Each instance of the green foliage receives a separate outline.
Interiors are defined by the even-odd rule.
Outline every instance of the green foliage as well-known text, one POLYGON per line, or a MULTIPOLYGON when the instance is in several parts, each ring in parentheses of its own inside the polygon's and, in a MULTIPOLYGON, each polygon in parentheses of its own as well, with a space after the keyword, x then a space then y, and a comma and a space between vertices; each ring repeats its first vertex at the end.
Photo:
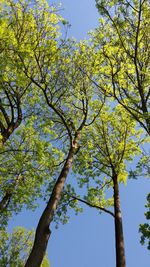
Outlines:
POLYGON ((144 129, 150 134, 149 100, 149 83, 150 79, 149 72, 149 63, 150 37, 149 33, 150 27, 150 19, 149 15, 150 9, 149 1, 116 1, 105 1, 97 0, 96 2, 99 11, 102 17, 100 20, 100 26, 94 31, 92 35, 95 58, 96 77, 95 78, 101 90, 106 93, 107 96, 113 96, 144 129))
MULTIPOLYGON (((25 229, 21 227, 16 227, 18 228, 15 228, 11 234, 10 234, 3 230, 0 231, 0 266, 3 267, 23 267, 25 263, 31 248, 33 241, 34 232, 32 231, 28 231, 25 229)), ((50 267, 50 264, 47 258, 47 256, 46 255, 42 263, 41 267, 50 267)))
MULTIPOLYGON (((57 137, 50 115, 44 105, 45 103, 26 73, 23 69, 25 62, 29 64, 28 67, 33 72, 37 58, 43 63, 43 67, 46 68, 44 64, 50 59, 50 55, 56 54, 56 40, 58 36, 58 23, 62 19, 56 13, 56 8, 48 6, 47 1, 34 1, 32 7, 30 1, 13 1, 10 0, 0 3, 0 24, 1 22, 0 39, 4 41, 0 43, 0 60, 1 64, 0 91, 1 98, 0 101, 0 126, 1 132, 0 139, 1 143, 0 150, 0 181, 1 185, 0 194, 1 195, 0 202, 1 215, 0 219, 1 227, 5 227, 8 222, 8 218, 15 212, 20 212, 23 206, 34 209, 36 206, 35 200, 44 195, 44 187, 50 183, 54 184, 54 180, 52 176, 59 167, 59 163, 64 160, 64 153, 56 145, 51 143, 51 140, 57 137), (36 54, 34 54, 35 47, 37 47, 36 54), (39 59, 39 53, 42 57, 39 59)), ((51 59, 51 66, 55 61, 51 59)), ((37 73, 33 76, 37 79, 37 73)))
MULTIPOLYGON (((1 184, 1 208, 3 211, 1 218, 2 225, 6 225, 9 217, 15 212, 21 211, 22 207, 33 208, 36 206, 36 199, 44 195, 44 200, 52 192, 55 182, 64 162, 70 146, 77 130, 82 130, 83 126, 91 124, 96 118, 103 103, 103 96, 95 98, 96 89, 92 82, 88 77, 91 76, 93 71, 88 64, 91 54, 86 41, 77 44, 73 41, 58 41, 59 33, 59 25, 62 19, 57 13, 55 7, 49 7, 45 1, 34 1, 31 9, 30 1, 11 1, 7 0, 5 6, 1 5, 2 11, 1 22, 3 23, 6 30, 1 33, 6 43, 2 51, 1 57, 4 63, 3 70, 5 72, 2 90, 2 105, 5 109, 10 121, 15 120, 14 114, 18 115, 18 109, 22 108, 22 125, 14 132, 12 131, 5 145, 1 149, 1 170, 0 174, 1 184), (20 106, 14 104, 16 95, 20 92, 20 106), (6 52, 8 55, 8 61, 3 60, 6 52), (10 86, 6 92, 4 91, 8 82, 10 86), (8 91, 12 100, 10 102, 7 95, 8 91), (83 73, 87 71, 87 76, 83 73)), ((6 119, 5 112, 3 112, 1 121, 5 129, 9 124, 6 119)), ((74 201, 71 205, 78 211, 74 201)), ((66 202, 66 197, 62 196, 62 201, 66 202)))
MULTIPOLYGON (((144 150, 142 150, 140 156, 140 158, 137 164, 136 163, 136 168, 134 170, 130 170, 129 174, 129 178, 136 179, 138 179, 140 177, 144 177, 149 178, 150 176, 150 160, 148 152, 144 150)), ((147 144, 147 142, 145 142, 145 147, 147 144)))
MULTIPOLYGON (((13 214, 21 211, 23 207, 34 209, 38 198, 43 198, 47 201, 52 192, 77 132, 80 132, 81 136, 76 148, 75 162, 72 168, 72 174, 76 177, 80 189, 76 192, 74 184, 69 182, 64 187, 58 207, 54 217, 57 226, 59 222, 67 223, 68 219, 68 209, 72 208, 77 213, 82 211, 78 204, 78 198, 83 186, 87 189, 82 191, 83 199, 102 208, 113 206, 112 181, 113 173, 117 175, 118 182, 126 184, 128 174, 127 162, 132 161, 136 155, 141 154, 140 144, 144 142, 141 137, 142 131, 137 130, 136 121, 149 133, 149 47, 149 35, 150 23, 148 14, 150 9, 148 1, 144 1, 142 6, 137 5, 139 1, 133 1, 133 6, 127 1, 97 1, 97 6, 101 14, 99 27, 92 33, 90 42, 84 41, 77 43, 72 40, 60 40, 60 25, 69 25, 58 14, 56 6, 50 6, 46 0, 30 1, 19 1, 7 0, 0 3, 0 41, 0 70, 0 127, 1 131, 0 138, 0 196, 2 238, 0 242, 5 244, 2 250, 2 266, 22 266, 31 245, 32 234, 20 228, 10 236, 4 231, 9 219, 13 214), (24 240, 28 240, 24 247, 24 240)), ((143 154, 134 173, 135 176, 148 166, 148 156, 143 154)), ((141 225, 142 243, 149 235, 149 225, 141 225)), ((45 266, 49 266, 45 258, 45 266)))
MULTIPOLYGON (((141 224, 139 228, 139 232, 141 233, 141 239, 140 241, 143 246, 146 242, 147 244, 147 249, 149 249, 150 251, 150 225, 147 223, 143 223, 145 224, 141 224)), ((147 209, 146 214, 145 212, 145 216, 147 220, 150 220, 150 194, 148 194, 147 199, 147 204, 145 206, 147 209)))
POLYGON ((112 195, 109 199, 107 191, 112 189, 112 179, 114 172, 118 178, 118 182, 122 183, 126 183, 128 173, 126 165, 126 161, 132 161, 134 157, 140 153, 140 149, 138 145, 138 138, 140 133, 135 128, 135 122, 129 117, 127 115, 122 107, 118 105, 115 109, 110 109, 106 106, 104 106, 98 118, 93 125, 89 129, 85 131, 83 140, 81 144, 82 148, 79 153, 76 163, 73 169, 79 178, 79 184, 81 187, 86 186, 87 188, 87 195, 84 197, 92 204, 98 205, 102 207, 108 207, 113 205, 113 200, 112 195))
POLYGON ((0 217, 1 226, 7 224, 9 216, 11 216, 14 212, 17 213, 21 211, 24 206, 33 210, 36 206, 35 200, 44 196, 44 190, 43 186, 46 187, 47 183, 53 183, 52 175, 56 170, 56 166, 62 159, 63 153, 58 150, 54 152, 54 148, 51 143, 46 141, 34 127, 34 122, 33 118, 29 118, 32 119, 21 126, 16 130, 14 135, 10 138, 6 145, 1 149, 0 156, 1 162, 0 167, 0 179, 1 187, 0 191, 1 197, 1 201, 5 198, 5 202, 1 208, 1 219, 0 217))
MULTIPOLYGON (((141 1, 137 0, 133 1, 107 0, 109 1, 96 0, 96 5, 101 16, 100 22, 100 26, 93 32, 92 37, 94 39, 93 46, 96 56, 96 75, 95 79, 98 85, 103 80, 104 85, 98 87, 109 97, 114 97, 122 106, 134 120, 138 122, 143 129, 150 135, 150 104, 149 100, 150 94, 149 88, 150 82, 149 70, 150 66, 149 56, 150 48, 150 37, 149 33, 150 27, 150 5, 149 1, 141 1)), ((140 159, 139 159, 135 169, 129 172, 129 177, 136 179, 140 176, 149 177, 149 154, 143 150, 140 154, 140 159)), ((150 234, 150 229, 148 223, 140 225, 140 232, 142 233, 141 242, 143 245, 148 239, 148 248, 150 248, 150 244, 149 240, 150 234)), ((149 219, 149 211, 145 214, 147 219, 149 219)), ((143 144, 147 142, 147 138, 143 138, 143 144)), ((149 194, 148 197, 148 203, 146 207, 149 208, 149 194)))

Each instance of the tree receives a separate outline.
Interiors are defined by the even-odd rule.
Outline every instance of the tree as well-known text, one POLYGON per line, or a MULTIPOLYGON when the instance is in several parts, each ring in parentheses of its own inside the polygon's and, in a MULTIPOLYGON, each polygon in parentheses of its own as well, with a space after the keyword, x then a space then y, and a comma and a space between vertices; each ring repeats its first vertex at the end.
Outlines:
MULTIPOLYGON (((1 13, 0 21, 2 26, 0 32, 1 36, 4 41, 1 45, 0 55, 1 65, 0 89, 1 97, 0 107, 1 111, 0 115, 1 135, 2 146, 0 148, 0 156, 1 162, 0 166, 1 198, 0 202, 1 218, 0 217, 1 227, 5 227, 8 222, 8 218, 15 212, 19 212, 25 204, 29 208, 34 208, 36 199, 42 196, 41 186, 45 184, 47 180, 54 182, 49 178, 58 163, 58 166, 64 154, 53 146, 50 141, 55 135, 51 121, 47 124, 45 119, 46 115, 43 108, 37 93, 31 85, 31 81, 26 76, 22 70, 22 66, 16 50, 21 53, 25 50, 22 46, 26 44, 23 41, 30 22, 31 29, 33 25, 30 19, 31 11, 29 1, 16 2, 10 0, 0 3, 1 13), (21 20, 21 14, 24 15, 23 20, 21 20), (15 19, 17 20, 18 24, 15 24, 15 19)), ((52 25, 56 17, 52 11, 50 12, 51 32, 55 37, 56 30, 52 25)), ((42 6, 35 1, 36 8, 35 13, 40 11, 45 8, 45 4, 42 6)), ((30 47, 26 46, 28 52, 30 47)), ((40 37, 43 38, 43 32, 40 37)), ((39 19, 41 20, 42 12, 39 19)), ((32 34, 29 30, 28 34, 32 34)), ((49 26, 48 31, 50 30, 49 26)))
MULTIPOLYGON (((149 111, 150 103, 149 101, 150 97, 150 79, 149 75, 150 61, 150 37, 149 33, 150 27, 150 19, 149 15, 150 11, 150 3, 146 0, 124 1, 106 1, 96 0, 96 5, 101 16, 100 23, 100 27, 96 29, 96 30, 92 36, 94 40, 94 50, 97 54, 95 61, 97 67, 96 74, 96 78, 93 79, 101 91, 109 97, 113 97, 117 102, 121 104, 128 113, 145 131, 149 136, 150 132, 150 109, 149 111)), ((141 158, 138 164, 136 170, 132 172, 132 177, 137 177, 139 170, 143 167, 145 168, 141 171, 146 170, 149 175, 149 167, 147 164, 148 155, 142 153, 141 158)))
POLYGON ((96 0, 97 7, 102 17, 100 27, 95 32, 94 37, 96 50, 99 46, 100 50, 98 53, 99 59, 103 54, 103 67, 105 64, 105 68, 99 67, 98 60, 96 63, 99 70, 99 75, 103 79, 104 85, 100 82, 100 87, 105 93, 114 97, 128 112, 146 131, 150 135, 149 97, 150 96, 149 79, 150 38, 149 34, 150 24, 149 14, 150 10, 150 6, 149 1, 145 0, 127 1, 106 1, 96 0), (107 83, 104 81, 106 77, 107 83))
MULTIPOLYGON (((98 99, 101 101, 94 100, 94 95, 95 91, 93 86, 87 77, 84 76, 79 67, 83 64, 84 68, 90 73, 91 71, 85 63, 89 55, 86 50, 86 45, 82 42, 72 53, 68 55, 68 48, 63 51, 61 58, 64 59, 60 61, 55 71, 60 74, 57 77, 57 83, 55 82, 54 86, 49 87, 49 83, 47 81, 47 76, 41 85, 40 80, 35 82, 34 77, 27 74, 34 84, 38 86, 45 98, 47 106, 45 106, 51 110, 54 121, 58 122, 59 126, 58 130, 62 132, 65 139, 62 139, 65 153, 64 165, 60 168, 60 173, 53 188, 47 205, 39 221, 36 231, 35 239, 33 248, 25 266, 39 266, 44 254, 50 234, 49 226, 52 221, 61 197, 66 180, 75 158, 80 148, 80 141, 82 138, 82 131, 94 122, 100 112, 104 100, 98 99)), ((48 80, 51 74, 48 73, 48 80)), ((40 70, 42 72, 43 65, 40 70)))
MULTIPOLYGON (((82 202, 108 213, 114 217, 115 229, 116 253, 116 267, 126 267, 125 258, 124 240, 121 209, 119 187, 119 183, 125 183, 128 175, 126 161, 131 161, 137 153, 141 153, 138 147, 136 139, 138 137, 138 133, 135 129, 135 123, 119 105, 112 110, 106 107, 102 110, 98 119, 85 135, 85 137, 83 145, 84 149, 80 151, 77 160, 76 172, 79 173, 79 182, 80 186, 87 186, 87 194, 82 202), (113 196, 108 199, 105 196, 105 190, 113 190, 113 196), (113 205, 114 207, 114 213, 106 208, 113 205)), ((81 199, 74 197, 80 201, 81 199)))
MULTIPOLYGON (((49 226, 52 220, 62 193, 66 178, 71 168, 73 160, 79 149, 79 143, 83 128, 94 122, 100 111, 103 101, 96 104, 98 108, 95 113, 94 106, 94 93, 94 87, 87 77, 84 76, 79 67, 82 63, 91 76, 91 71, 85 63, 90 55, 86 53, 86 44, 82 43, 75 49, 74 44, 63 42, 58 44, 57 39, 59 34, 57 25, 60 21, 60 17, 55 14, 55 10, 52 10, 45 1, 41 2, 41 6, 36 7, 36 5, 32 6, 32 10, 25 2, 23 4, 10 1, 10 11, 9 15, 11 19, 10 26, 13 32, 14 40, 11 48, 15 54, 22 68, 23 73, 31 84, 33 91, 38 92, 39 100, 38 104, 41 108, 42 112, 46 114, 46 121, 47 125, 53 122, 55 131, 58 136, 58 146, 63 148, 64 154, 63 167, 60 163, 58 178, 56 178, 53 187, 50 183, 50 187, 52 192, 49 198, 47 206, 40 219, 36 232, 34 245, 30 255, 25 266, 40 266, 46 250, 47 244, 50 234, 49 226), (21 24, 21 29, 19 39, 15 38, 15 33, 21 24)), ((56 171, 55 177, 58 175, 56 171)))
MULTIPOLYGON (((17 213, 21 208, 21 206, 28 202, 29 206, 31 206, 27 200, 30 192, 34 190, 30 190, 23 196, 23 190, 27 189, 30 184, 30 189, 31 189, 31 179, 25 179, 25 173, 27 176, 27 168, 28 170, 28 175, 33 176, 33 164, 31 172, 31 156, 39 154, 35 150, 35 143, 31 142, 30 135, 33 135, 34 130, 31 125, 33 120, 31 104, 30 107, 30 112, 28 112, 29 104, 31 95, 30 86, 31 82, 26 77, 21 70, 21 66, 17 57, 12 48, 15 43, 15 37, 18 41, 20 34, 21 26, 13 33, 13 23, 12 18, 8 19, 10 6, 13 6, 13 1, 1 1, 0 8, 0 22, 1 26, 0 35, 0 39, 4 41, 0 43, 0 60, 1 64, 0 79, 0 92, 1 96, 0 101, 0 127, 1 131, 0 138, 0 147, 1 169, 0 173, 1 187, 0 193, 1 193, 0 207, 1 213, 1 225, 2 227, 7 224, 9 215, 15 210, 17 213), (15 130, 18 129, 22 122, 22 131, 20 128, 15 134, 15 130), (27 139, 30 140, 30 149, 28 148, 27 139), (27 159, 30 160, 30 164, 26 165, 27 159), (30 117, 30 123, 28 118, 30 117), (30 92, 30 98, 29 95, 29 90, 30 92), (30 165, 30 172, 29 170, 29 166, 30 165), (19 132, 20 136, 18 137, 19 132), (10 141, 10 137, 12 137, 10 141)), ((37 162, 37 157, 33 163, 37 162)), ((37 191, 37 187, 36 189, 33 191, 37 191)), ((37 166, 38 169, 39 164, 37 166)))
MULTIPOLYGON (((15 228, 11 234, 10 234, 3 230, 1 230, 0 241, 0 263, 1 267, 8 267, 6 266, 12 267, 16 266, 19 267, 23 267, 25 263, 25 261, 28 255, 31 248, 33 242, 33 238, 34 234, 33 231, 28 231, 25 229, 21 227, 16 227, 18 228, 15 228)), ((47 258, 47 256, 46 255, 42 263, 41 267, 50 267, 50 264, 47 258)))
MULTIPOLYGON (((87 59, 90 55, 86 50, 86 44, 82 43, 74 49, 71 43, 57 42, 59 34, 57 26, 61 19, 55 13, 55 9, 52 10, 45 1, 41 1, 39 6, 33 5, 32 8, 24 2, 23 3, 18 2, 8 1, 10 4, 10 9, 8 17, 12 20, 10 26, 13 32, 14 40, 11 48, 15 54, 28 81, 32 83, 33 92, 38 92, 39 100, 38 104, 41 108, 42 112, 46 114, 46 124, 54 122, 54 129, 59 138, 58 146, 63 148, 64 154, 63 167, 60 163, 58 178, 56 178, 53 187, 50 183, 50 187, 52 192, 45 209, 40 219, 36 232, 34 245, 29 257, 25 266, 40 266, 46 250, 48 240, 50 236, 49 226, 54 217, 54 212, 56 211, 67 176, 71 168, 72 163, 79 149, 79 144, 83 128, 93 123, 98 115, 103 104, 103 97, 94 101, 95 88, 88 78, 84 76, 80 69, 81 63, 91 76, 91 70, 88 68, 87 59), (21 28, 19 38, 15 37, 15 33, 21 24, 21 28), (93 106, 95 101, 97 109, 93 106)), ((58 175, 56 171, 55 177, 58 175)))
MULTIPOLYGON (((141 234, 141 239, 140 241, 142 245, 146 243, 146 241, 148 242, 147 247, 150 251, 150 225, 147 223, 143 223, 145 224, 140 224, 139 231, 141 234)), ((146 219, 149 220, 150 220, 150 194, 148 194, 147 199, 147 204, 144 206, 148 209, 147 210, 145 214, 146 219)))

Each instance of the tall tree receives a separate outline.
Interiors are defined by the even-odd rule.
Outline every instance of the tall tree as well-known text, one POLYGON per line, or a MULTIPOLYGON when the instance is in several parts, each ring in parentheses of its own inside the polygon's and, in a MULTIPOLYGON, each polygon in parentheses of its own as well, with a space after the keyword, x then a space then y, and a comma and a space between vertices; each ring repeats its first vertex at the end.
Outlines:
POLYGON ((35 85, 37 85, 43 94, 46 101, 47 107, 52 111, 53 120, 57 122, 59 126, 58 127, 65 137, 64 149, 66 156, 63 167, 62 168, 54 186, 46 207, 41 217, 38 225, 36 231, 35 239, 33 248, 25 266, 40 266, 40 264, 45 252, 50 234, 49 226, 53 220, 54 214, 56 211, 67 177, 72 166, 73 161, 77 154, 80 148, 80 141, 82 137, 82 131, 94 122, 100 112, 104 100, 99 98, 99 103, 94 97, 95 92, 94 87, 87 77, 86 78, 80 70, 81 63, 91 76, 91 71, 85 63, 90 55, 86 51, 86 45, 82 42, 72 53, 68 55, 68 48, 63 51, 62 56, 62 60, 57 64, 56 73, 60 72, 57 78, 57 82, 49 87, 49 84, 46 80, 41 83, 34 80, 33 76, 29 77, 35 85), (97 108, 94 108, 94 102, 97 108))
MULTIPOLYGON (((114 212, 113 214, 115 226, 116 257, 116 267, 126 267, 125 258, 125 252, 122 217, 121 210, 119 187, 119 183, 125 183, 127 178, 126 161, 132 160, 135 155, 140 152, 136 138, 139 136, 135 129, 135 123, 119 105, 113 110, 106 108, 106 107, 102 110, 98 120, 94 124, 94 126, 89 129, 88 133, 86 133, 83 145, 84 149, 80 151, 77 161, 76 172, 80 174, 79 179, 80 186, 86 185, 87 189, 87 195, 84 197, 86 201, 82 201, 91 206, 98 208, 98 207, 105 212, 112 211, 105 208, 108 206, 114 205, 114 212), (107 189, 112 190, 113 194, 112 198, 105 200, 104 190, 107 189)), ((81 200, 77 197, 75 199, 81 200)))
POLYGON ((94 122, 99 113, 104 100, 103 97, 95 100, 95 87, 88 78, 84 76, 80 69, 81 65, 91 76, 91 70, 88 66, 87 62, 91 55, 86 50, 86 44, 82 43, 75 49, 71 43, 61 42, 56 41, 59 35, 58 28, 58 24, 62 18, 55 14, 55 9, 51 9, 48 5, 46 1, 41 1, 39 6, 33 5, 31 9, 24 1, 23 3, 10 1, 10 17, 12 21, 10 25, 14 34, 15 41, 12 46, 12 49, 19 60, 24 74, 32 84, 32 88, 36 91, 40 99, 38 103, 41 107, 42 112, 46 112, 46 124, 53 122, 55 131, 59 137, 58 143, 58 147, 62 146, 65 156, 63 161, 64 165, 59 167, 60 173, 55 180, 55 184, 52 188, 52 192, 50 196, 46 207, 40 219, 36 232, 33 248, 25 266, 40 266, 46 250, 47 244, 50 234, 49 225, 53 220, 64 186, 67 177, 72 165, 72 163, 79 149, 79 144, 83 129, 94 122), (17 29, 21 26, 19 39, 15 38, 17 29), (95 104, 97 108, 95 110, 95 104))
MULTIPOLYGON (((120 103, 128 113, 145 131, 150 136, 150 78, 149 74, 150 62, 150 37, 149 33, 150 29, 150 3, 148 0, 120 1, 106 1, 96 0, 96 5, 101 16, 100 21, 100 27, 96 29, 96 30, 92 36, 94 40, 93 43, 94 50, 97 55, 95 61, 96 68, 97 66, 96 74, 93 80, 104 94, 110 97, 112 97, 120 103)), ((142 167, 146 168, 147 174, 149 174, 149 167, 147 163, 148 154, 146 157, 142 152, 141 157, 135 172, 132 172, 132 177, 140 175, 137 173, 142 167)))

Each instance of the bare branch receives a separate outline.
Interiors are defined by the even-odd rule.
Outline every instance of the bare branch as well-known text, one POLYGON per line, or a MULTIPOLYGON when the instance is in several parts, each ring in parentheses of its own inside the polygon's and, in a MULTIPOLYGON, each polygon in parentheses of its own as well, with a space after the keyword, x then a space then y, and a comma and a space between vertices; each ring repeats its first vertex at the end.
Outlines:
POLYGON ((91 203, 87 201, 75 196, 71 196, 72 200, 78 200, 78 201, 83 203, 89 206, 90 207, 92 207, 102 211, 106 213, 107 213, 113 217, 115 217, 113 212, 110 211, 104 208, 97 205, 91 203))

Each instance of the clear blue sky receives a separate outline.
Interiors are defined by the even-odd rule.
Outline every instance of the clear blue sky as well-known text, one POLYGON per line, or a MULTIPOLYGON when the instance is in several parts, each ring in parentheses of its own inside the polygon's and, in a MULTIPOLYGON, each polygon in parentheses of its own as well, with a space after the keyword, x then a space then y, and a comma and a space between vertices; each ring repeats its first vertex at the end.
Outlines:
POLYGON ((54 2, 61 2, 62 4, 62 8, 64 8, 61 13, 64 18, 68 20, 71 25, 71 27, 69 31, 69 36, 73 36, 77 39, 79 40, 84 38, 87 37, 87 32, 93 29, 97 26, 98 20, 98 13, 95 6, 95 1, 93 0, 63 0, 61 1, 57 0, 54 2))
MULTIPOLYGON (((93 209, 84 206, 85 208, 84 213, 78 216, 72 215, 69 223, 65 226, 61 225, 57 231, 53 226, 52 235, 48 247, 48 253, 51 264, 51 267, 115 267, 115 257, 114 234, 114 225, 113 220, 109 215, 105 214, 99 215, 97 211, 93 209)), ((145 246, 141 246, 139 242, 140 237, 138 233, 138 228, 139 224, 145 221, 144 214, 144 207, 146 200, 146 194, 150 191, 149 180, 144 179, 140 179, 136 181, 129 180, 127 187, 123 186, 121 188, 121 198, 124 226, 125 241, 127 262, 127 267, 150 267, 150 253, 145 246)), ((97 26, 98 22, 98 14, 96 9, 94 0, 61 0, 62 4, 65 9, 61 14, 73 25, 69 31, 69 36, 73 36, 79 40, 87 37, 87 32, 97 26)), ((10 223, 10 229, 15 226, 20 225, 30 228, 36 227, 40 214, 41 216, 42 209, 45 205, 41 203, 41 207, 34 213, 26 211, 12 219, 10 223)))

